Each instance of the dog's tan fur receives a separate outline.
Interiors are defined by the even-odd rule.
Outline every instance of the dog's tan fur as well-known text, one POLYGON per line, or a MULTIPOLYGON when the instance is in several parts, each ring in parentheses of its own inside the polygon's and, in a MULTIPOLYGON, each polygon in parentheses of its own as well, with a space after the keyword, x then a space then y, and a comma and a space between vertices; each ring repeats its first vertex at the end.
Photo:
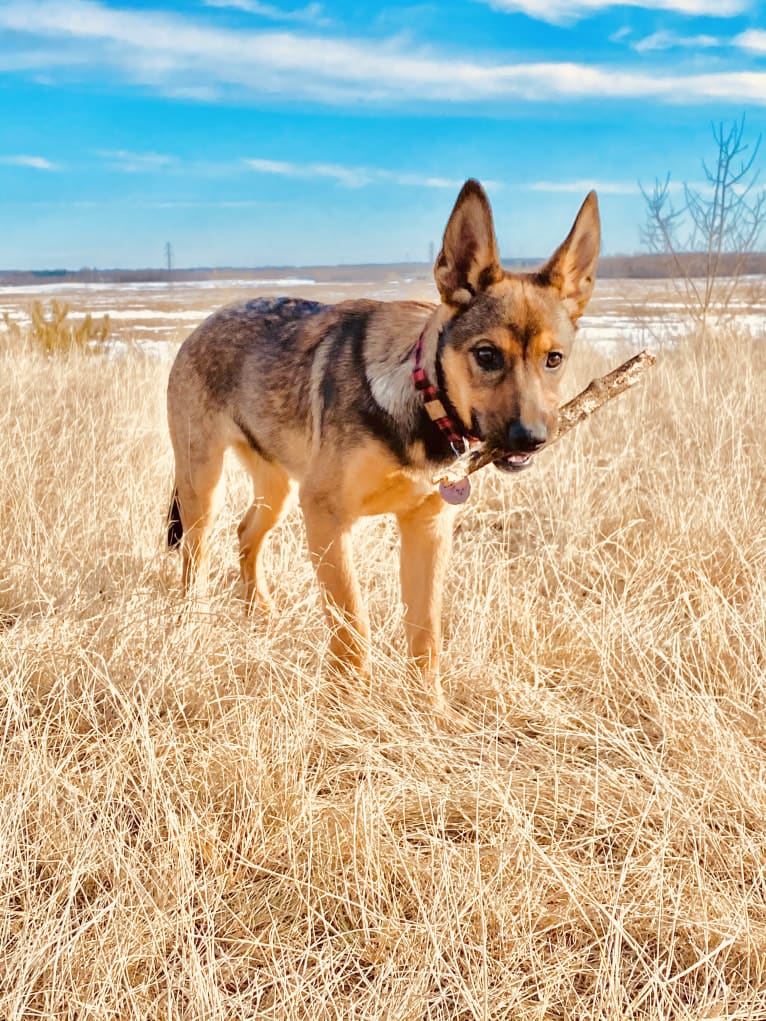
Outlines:
POLYGON ((455 456, 427 413, 412 380, 415 346, 422 332, 424 341, 423 365, 461 427, 523 458, 555 433, 559 379, 574 338, 576 323, 591 296, 599 247, 599 217, 595 192, 588 195, 567 238, 542 269, 532 274, 508 274, 501 267, 489 203, 479 183, 468 180, 461 191, 447 225, 434 272, 442 303, 350 301, 329 307, 293 299, 260 299, 229 306, 208 318, 182 345, 171 371, 168 390, 169 427, 176 459, 175 494, 169 517, 171 546, 183 542, 183 580, 186 591, 202 584, 206 571, 206 547, 225 450, 234 447, 252 478, 255 498, 239 525, 241 575, 249 608, 268 608, 269 597, 259 558, 264 538, 283 516, 297 482, 309 545, 333 629, 332 650, 339 660, 362 673, 366 669, 368 624, 351 558, 350 527, 360 515, 395 513, 401 533, 401 587, 408 647, 415 661, 433 680, 437 697, 442 586, 451 542, 453 511, 429 482, 436 468, 455 456), (496 367, 480 365, 480 355, 496 367))

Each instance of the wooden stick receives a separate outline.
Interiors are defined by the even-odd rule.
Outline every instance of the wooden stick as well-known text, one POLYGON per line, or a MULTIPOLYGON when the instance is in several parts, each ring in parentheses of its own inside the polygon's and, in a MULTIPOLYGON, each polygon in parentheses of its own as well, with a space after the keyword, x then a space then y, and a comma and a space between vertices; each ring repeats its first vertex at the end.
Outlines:
MULTIPOLYGON (((635 385, 639 380, 644 370, 656 362, 656 356, 644 350, 604 376, 593 380, 588 386, 559 410, 559 425, 557 435, 547 443, 548 447, 612 399, 635 385)), ((441 469, 439 474, 433 479, 434 483, 453 484, 492 462, 503 458, 508 452, 482 444, 464 453, 451 464, 441 469)))

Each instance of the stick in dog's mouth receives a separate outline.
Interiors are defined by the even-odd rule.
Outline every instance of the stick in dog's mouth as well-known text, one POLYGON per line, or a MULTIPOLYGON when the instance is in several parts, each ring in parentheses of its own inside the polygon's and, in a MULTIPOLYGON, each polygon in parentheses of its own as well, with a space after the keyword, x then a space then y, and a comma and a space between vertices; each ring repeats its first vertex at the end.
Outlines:
MULTIPOLYGON (((592 381, 588 386, 559 410, 559 424, 557 433, 546 445, 546 449, 610 400, 634 386, 639 380, 644 370, 656 363, 656 356, 645 350, 625 362, 609 373, 592 381)), ((527 453, 510 453, 480 444, 460 456, 451 464, 443 468, 433 480, 434 484, 453 485, 489 463, 495 463, 500 469, 511 473, 521 471, 531 466, 534 455, 527 453)))

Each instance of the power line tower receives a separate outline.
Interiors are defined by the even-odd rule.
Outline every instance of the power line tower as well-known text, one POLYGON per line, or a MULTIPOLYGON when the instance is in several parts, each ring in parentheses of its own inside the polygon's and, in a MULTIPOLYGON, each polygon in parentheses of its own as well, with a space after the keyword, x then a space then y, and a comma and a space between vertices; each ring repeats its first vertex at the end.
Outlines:
POLYGON ((169 278, 172 272, 173 254, 172 244, 168 241, 165 245, 165 252, 167 271, 169 278))
POLYGON ((435 246, 433 240, 429 244, 429 264, 433 265, 434 261, 435 253, 435 246))

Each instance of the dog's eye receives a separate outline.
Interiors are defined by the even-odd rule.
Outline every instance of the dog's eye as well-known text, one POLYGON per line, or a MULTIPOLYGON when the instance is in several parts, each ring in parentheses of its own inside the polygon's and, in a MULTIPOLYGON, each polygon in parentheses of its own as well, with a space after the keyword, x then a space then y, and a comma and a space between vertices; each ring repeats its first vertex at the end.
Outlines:
POLYGON ((550 351, 547 356, 546 361, 546 367, 552 369, 560 367, 564 357, 562 352, 558 351, 550 351))
POLYGON ((473 354, 476 361, 480 368, 486 371, 497 371, 503 367, 503 353, 495 347, 490 345, 484 344, 473 349, 473 354))

